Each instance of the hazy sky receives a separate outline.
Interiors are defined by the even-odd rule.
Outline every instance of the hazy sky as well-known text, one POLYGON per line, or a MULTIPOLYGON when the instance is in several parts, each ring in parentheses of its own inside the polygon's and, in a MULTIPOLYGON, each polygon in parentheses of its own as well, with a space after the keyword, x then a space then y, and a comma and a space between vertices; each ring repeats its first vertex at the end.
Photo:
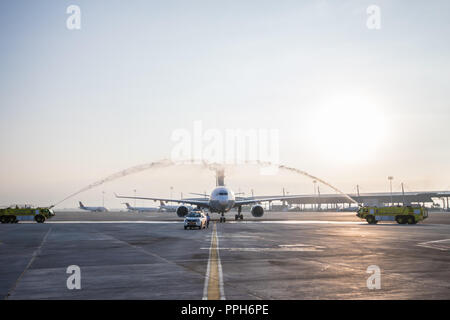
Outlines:
MULTIPOLYGON (((262 1, 105 1, 48 1, 0 1, 0 139, 1 155, 0 178, 0 204, 21 203, 50 204, 102 177, 130 166, 170 157, 174 144, 170 136, 177 129, 193 130, 194 121, 201 120, 205 129, 279 129, 280 162, 315 174, 347 192, 354 192, 357 183, 364 192, 388 190, 387 175, 393 175, 395 189, 403 181, 410 191, 450 189, 450 103, 450 1, 262 1), (81 8, 81 30, 68 30, 66 8, 74 3, 81 8), (381 30, 367 29, 367 6, 377 4, 381 10, 381 30)), ((214 184, 213 174, 196 169, 178 168, 136 175, 89 192, 62 204, 70 208, 82 199, 88 204, 99 204, 103 189, 108 206, 117 207, 121 204, 113 198, 112 192, 133 194, 133 188, 143 195, 170 196, 170 186, 174 186, 174 193, 208 191, 214 184)), ((256 193, 280 193, 284 185, 292 193, 312 192, 312 183, 307 179, 287 176, 260 177, 257 171, 236 170, 227 175, 227 184, 237 190, 255 188, 256 193)))

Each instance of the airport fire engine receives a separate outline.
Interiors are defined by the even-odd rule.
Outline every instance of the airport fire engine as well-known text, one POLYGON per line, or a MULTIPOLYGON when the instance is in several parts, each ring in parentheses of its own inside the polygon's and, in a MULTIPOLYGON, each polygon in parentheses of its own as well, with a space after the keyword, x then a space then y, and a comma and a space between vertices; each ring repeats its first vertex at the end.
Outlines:
POLYGON ((0 223, 17 223, 20 221, 35 221, 38 223, 44 223, 46 219, 49 219, 55 215, 51 208, 39 207, 34 208, 34 207, 27 205, 15 205, 0 209, 0 223))
POLYGON ((420 221, 422 221, 428 217, 428 212, 425 207, 417 206, 390 206, 384 207, 366 206, 359 208, 359 209, 356 215, 358 217, 366 220, 370 224, 375 224, 379 221, 395 221, 399 224, 415 224, 420 221))

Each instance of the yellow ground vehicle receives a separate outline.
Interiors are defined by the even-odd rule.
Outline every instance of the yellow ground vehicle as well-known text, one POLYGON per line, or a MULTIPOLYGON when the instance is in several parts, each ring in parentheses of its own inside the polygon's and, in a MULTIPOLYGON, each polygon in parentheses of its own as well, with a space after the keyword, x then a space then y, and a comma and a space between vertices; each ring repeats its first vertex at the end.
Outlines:
POLYGON ((358 217, 366 220, 370 224, 375 224, 379 221, 395 221, 400 224, 415 224, 420 221, 422 221, 428 217, 428 211, 425 207, 417 206, 390 206, 386 207, 366 206, 359 208, 359 209, 356 215, 358 217))
POLYGON ((43 223, 47 219, 49 219, 55 215, 51 208, 40 207, 34 208, 28 205, 14 205, 7 208, 0 209, 0 223, 17 223, 20 221, 35 221, 38 223, 43 223))

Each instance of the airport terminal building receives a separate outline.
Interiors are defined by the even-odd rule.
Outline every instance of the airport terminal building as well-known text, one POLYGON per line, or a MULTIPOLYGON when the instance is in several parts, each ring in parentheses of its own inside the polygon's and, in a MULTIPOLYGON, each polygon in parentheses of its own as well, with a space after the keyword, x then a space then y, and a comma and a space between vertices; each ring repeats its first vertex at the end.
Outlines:
MULTIPOLYGON (((347 194, 360 205, 382 206, 391 205, 419 205, 449 211, 449 203, 450 191, 427 191, 423 192, 399 192, 347 194)), ((356 204, 346 197, 340 194, 319 194, 315 195, 293 195, 291 199, 287 200, 283 203, 284 206, 289 205, 289 207, 296 207, 300 210, 344 210, 348 208, 356 207, 356 204)), ((269 204, 271 209, 280 209, 280 206, 269 204)))

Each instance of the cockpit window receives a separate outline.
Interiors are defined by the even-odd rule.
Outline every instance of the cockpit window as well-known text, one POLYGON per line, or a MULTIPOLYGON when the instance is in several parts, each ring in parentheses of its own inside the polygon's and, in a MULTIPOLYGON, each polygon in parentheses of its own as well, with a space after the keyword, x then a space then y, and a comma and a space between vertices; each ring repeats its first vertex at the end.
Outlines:
POLYGON ((222 196, 226 196, 229 194, 226 192, 222 191, 218 193, 218 195, 222 196))

